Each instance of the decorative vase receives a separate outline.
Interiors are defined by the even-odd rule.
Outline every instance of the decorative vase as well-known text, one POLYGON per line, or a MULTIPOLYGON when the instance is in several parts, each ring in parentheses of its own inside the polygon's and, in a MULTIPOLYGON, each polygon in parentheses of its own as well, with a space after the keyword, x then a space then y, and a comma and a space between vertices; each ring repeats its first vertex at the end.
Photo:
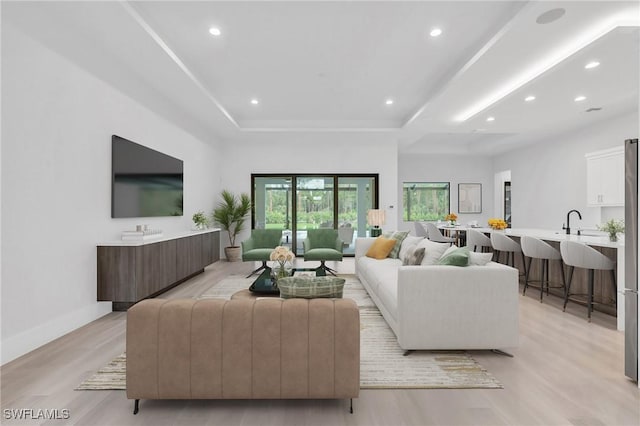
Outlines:
POLYGON ((456 225, 456 221, 452 220, 450 222, 450 226, 454 226, 456 225))
POLYGON ((271 268, 271 276, 276 280, 278 280, 278 278, 289 277, 291 276, 291 266, 287 265, 281 265, 279 264, 271 268))
POLYGON ((275 286, 277 286, 278 279, 291 276, 292 266, 286 262, 283 264, 276 262, 276 264, 272 267, 271 271, 271 275, 275 286))
POLYGON ((619 240, 618 239, 617 233, 610 233, 609 236, 609 238, 611 242, 615 242, 619 240))

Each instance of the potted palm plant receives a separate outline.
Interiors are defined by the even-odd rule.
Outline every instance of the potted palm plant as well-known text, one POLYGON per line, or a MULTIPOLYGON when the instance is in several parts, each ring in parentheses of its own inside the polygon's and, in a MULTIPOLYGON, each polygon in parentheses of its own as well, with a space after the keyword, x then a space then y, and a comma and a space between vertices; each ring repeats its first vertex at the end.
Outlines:
POLYGON ((235 244, 237 235, 243 230, 247 215, 251 210, 251 202, 249 197, 246 193, 242 193, 239 197, 227 190, 223 190, 221 194, 222 201, 218 203, 212 214, 213 221, 221 226, 222 229, 228 233, 230 245, 224 248, 226 259, 232 262, 241 260, 241 248, 235 244))

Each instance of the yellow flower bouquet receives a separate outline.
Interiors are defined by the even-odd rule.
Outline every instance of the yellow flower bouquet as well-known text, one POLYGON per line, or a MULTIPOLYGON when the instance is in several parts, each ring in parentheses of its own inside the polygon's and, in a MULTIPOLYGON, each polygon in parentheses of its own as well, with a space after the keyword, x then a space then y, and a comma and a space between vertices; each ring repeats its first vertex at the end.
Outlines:
POLYGON ((444 220, 450 222, 451 225, 455 225, 456 220, 457 222, 458 216, 454 213, 448 213, 450 214, 446 215, 444 220))
POLYGON ((497 218, 491 218, 488 220, 488 224, 492 229, 499 230, 503 230, 507 228, 507 223, 503 219, 497 218))

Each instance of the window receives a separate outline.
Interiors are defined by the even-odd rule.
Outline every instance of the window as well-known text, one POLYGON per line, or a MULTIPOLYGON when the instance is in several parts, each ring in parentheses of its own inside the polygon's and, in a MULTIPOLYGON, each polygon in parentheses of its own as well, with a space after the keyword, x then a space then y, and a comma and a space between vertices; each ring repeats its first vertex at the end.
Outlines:
POLYGON ((442 219, 450 212, 450 186, 449 182, 403 182, 403 220, 407 222, 414 221, 430 221, 442 219))

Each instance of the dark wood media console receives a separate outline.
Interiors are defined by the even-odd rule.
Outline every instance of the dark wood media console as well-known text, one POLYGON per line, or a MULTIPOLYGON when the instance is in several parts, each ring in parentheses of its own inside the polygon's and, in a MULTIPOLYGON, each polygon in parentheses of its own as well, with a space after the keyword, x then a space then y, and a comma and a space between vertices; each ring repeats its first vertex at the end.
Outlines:
POLYGON ((113 311, 124 311, 140 300, 155 296, 204 271, 204 268, 220 259, 220 230, 211 230, 174 236, 173 238, 163 238, 158 241, 146 241, 137 243, 107 244, 97 246, 97 301, 113 301, 113 311))

